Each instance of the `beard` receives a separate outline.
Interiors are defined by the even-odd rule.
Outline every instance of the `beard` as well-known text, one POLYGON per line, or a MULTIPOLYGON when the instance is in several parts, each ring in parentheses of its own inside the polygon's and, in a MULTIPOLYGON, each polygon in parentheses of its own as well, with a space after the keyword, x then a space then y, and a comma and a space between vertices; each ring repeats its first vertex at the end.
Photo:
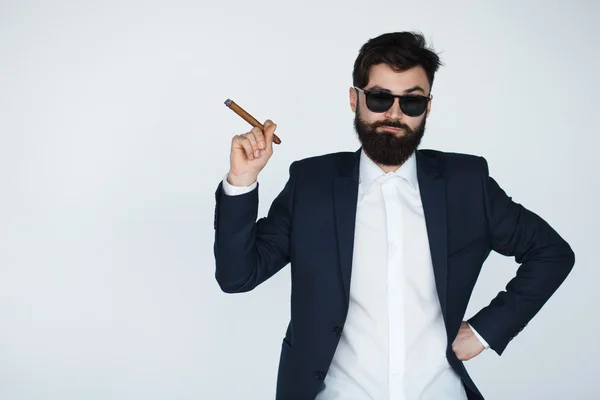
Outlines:
POLYGON ((427 116, 425 116, 419 126, 413 130, 407 125, 399 121, 386 120, 374 122, 370 124, 361 119, 357 108, 355 115, 354 124, 356 132, 366 154, 377 164, 388 166, 398 166, 403 164, 417 149, 424 135, 427 116), (404 133, 400 136, 395 133, 387 131, 377 131, 378 127, 386 126, 403 129, 404 133))

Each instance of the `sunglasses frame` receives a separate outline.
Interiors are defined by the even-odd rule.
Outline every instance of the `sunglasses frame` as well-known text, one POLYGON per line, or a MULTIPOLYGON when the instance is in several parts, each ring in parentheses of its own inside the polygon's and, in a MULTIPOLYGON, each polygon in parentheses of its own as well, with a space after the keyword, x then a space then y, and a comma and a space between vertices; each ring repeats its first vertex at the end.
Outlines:
POLYGON ((409 116, 413 117, 417 117, 422 115, 427 109, 427 105, 424 109, 423 112, 418 115, 414 115, 407 114, 402 108, 402 99, 409 97, 413 98, 416 97, 426 99, 427 101, 426 106, 432 98, 431 94, 428 96, 408 94, 400 95, 395 95, 391 93, 378 90, 373 90, 363 89, 353 86, 354 89, 361 92, 365 94, 365 102, 367 106, 371 112, 379 113, 383 113, 389 111, 393 106, 396 98, 398 98, 400 107, 403 113, 409 116), (371 110, 366 102, 366 96, 370 94, 383 94, 387 96, 392 97, 393 100, 389 108, 383 111, 379 112, 371 110))

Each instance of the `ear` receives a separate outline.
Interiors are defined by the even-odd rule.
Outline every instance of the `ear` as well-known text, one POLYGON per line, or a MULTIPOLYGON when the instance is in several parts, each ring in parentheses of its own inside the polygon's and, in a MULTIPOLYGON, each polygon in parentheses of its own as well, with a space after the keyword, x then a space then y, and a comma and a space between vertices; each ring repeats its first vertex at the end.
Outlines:
POLYGON ((432 104, 433 100, 433 95, 429 95, 431 96, 431 98, 428 103, 427 108, 427 112, 426 117, 428 117, 431 111, 432 104))
POLYGON ((356 90, 352 87, 350 87, 349 90, 349 95, 350 105, 353 112, 356 113, 356 108, 358 99, 357 96, 356 90))

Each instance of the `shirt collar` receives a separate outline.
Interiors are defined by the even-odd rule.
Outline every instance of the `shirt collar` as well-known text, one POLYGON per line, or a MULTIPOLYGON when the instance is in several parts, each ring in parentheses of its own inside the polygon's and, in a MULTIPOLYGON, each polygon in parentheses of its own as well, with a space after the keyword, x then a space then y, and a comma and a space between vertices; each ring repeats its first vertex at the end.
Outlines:
MULTIPOLYGON (((359 168, 359 175, 360 183, 366 191, 371 184, 378 178, 386 174, 376 163, 367 156, 363 149, 361 149, 361 154, 359 168)), ((414 190, 418 190, 417 167, 415 153, 413 153, 401 166, 391 173, 391 175, 399 176, 408 181, 414 190)))

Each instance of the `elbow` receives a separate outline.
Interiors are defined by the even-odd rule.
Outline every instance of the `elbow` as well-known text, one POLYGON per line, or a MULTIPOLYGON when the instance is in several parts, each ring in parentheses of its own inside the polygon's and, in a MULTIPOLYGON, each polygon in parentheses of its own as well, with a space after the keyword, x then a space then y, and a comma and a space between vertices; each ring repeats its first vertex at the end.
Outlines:
POLYGON ((239 288, 226 281, 227 280, 220 279, 218 273, 216 275, 216 280, 222 292, 229 294, 234 294, 239 292, 239 288))
POLYGON ((564 276, 565 278, 569 275, 573 268, 575 263, 575 253, 567 242, 563 242, 562 248, 560 252, 560 263, 564 272, 564 276))
POLYGON ((217 280, 219 286, 222 292, 229 294, 234 294, 244 292, 246 291, 241 286, 237 285, 233 285, 229 283, 217 280))
POLYGON ((238 288, 233 286, 227 286, 219 283, 219 286, 222 291, 223 292, 227 294, 234 294, 243 292, 238 288))
POLYGON ((567 245, 568 249, 567 256, 567 261, 569 269, 570 272, 573 268, 575 263, 575 254, 574 252, 568 244, 567 245))
POLYGON ((252 287, 251 287, 247 285, 236 285, 226 284, 219 282, 219 286, 221 290, 225 293, 230 294, 234 294, 248 292, 252 290, 252 287))
POLYGON ((565 259, 566 264, 568 265, 570 271, 572 269, 575 263, 575 254, 572 248, 569 244, 568 242, 563 239, 562 238, 563 244, 563 252, 565 259))
POLYGON ((220 275, 218 267, 215 276, 216 280, 222 292, 229 294, 233 294, 247 292, 253 289, 253 286, 250 284, 251 280, 250 278, 246 278, 242 280, 237 280, 229 279, 221 274, 220 275))

